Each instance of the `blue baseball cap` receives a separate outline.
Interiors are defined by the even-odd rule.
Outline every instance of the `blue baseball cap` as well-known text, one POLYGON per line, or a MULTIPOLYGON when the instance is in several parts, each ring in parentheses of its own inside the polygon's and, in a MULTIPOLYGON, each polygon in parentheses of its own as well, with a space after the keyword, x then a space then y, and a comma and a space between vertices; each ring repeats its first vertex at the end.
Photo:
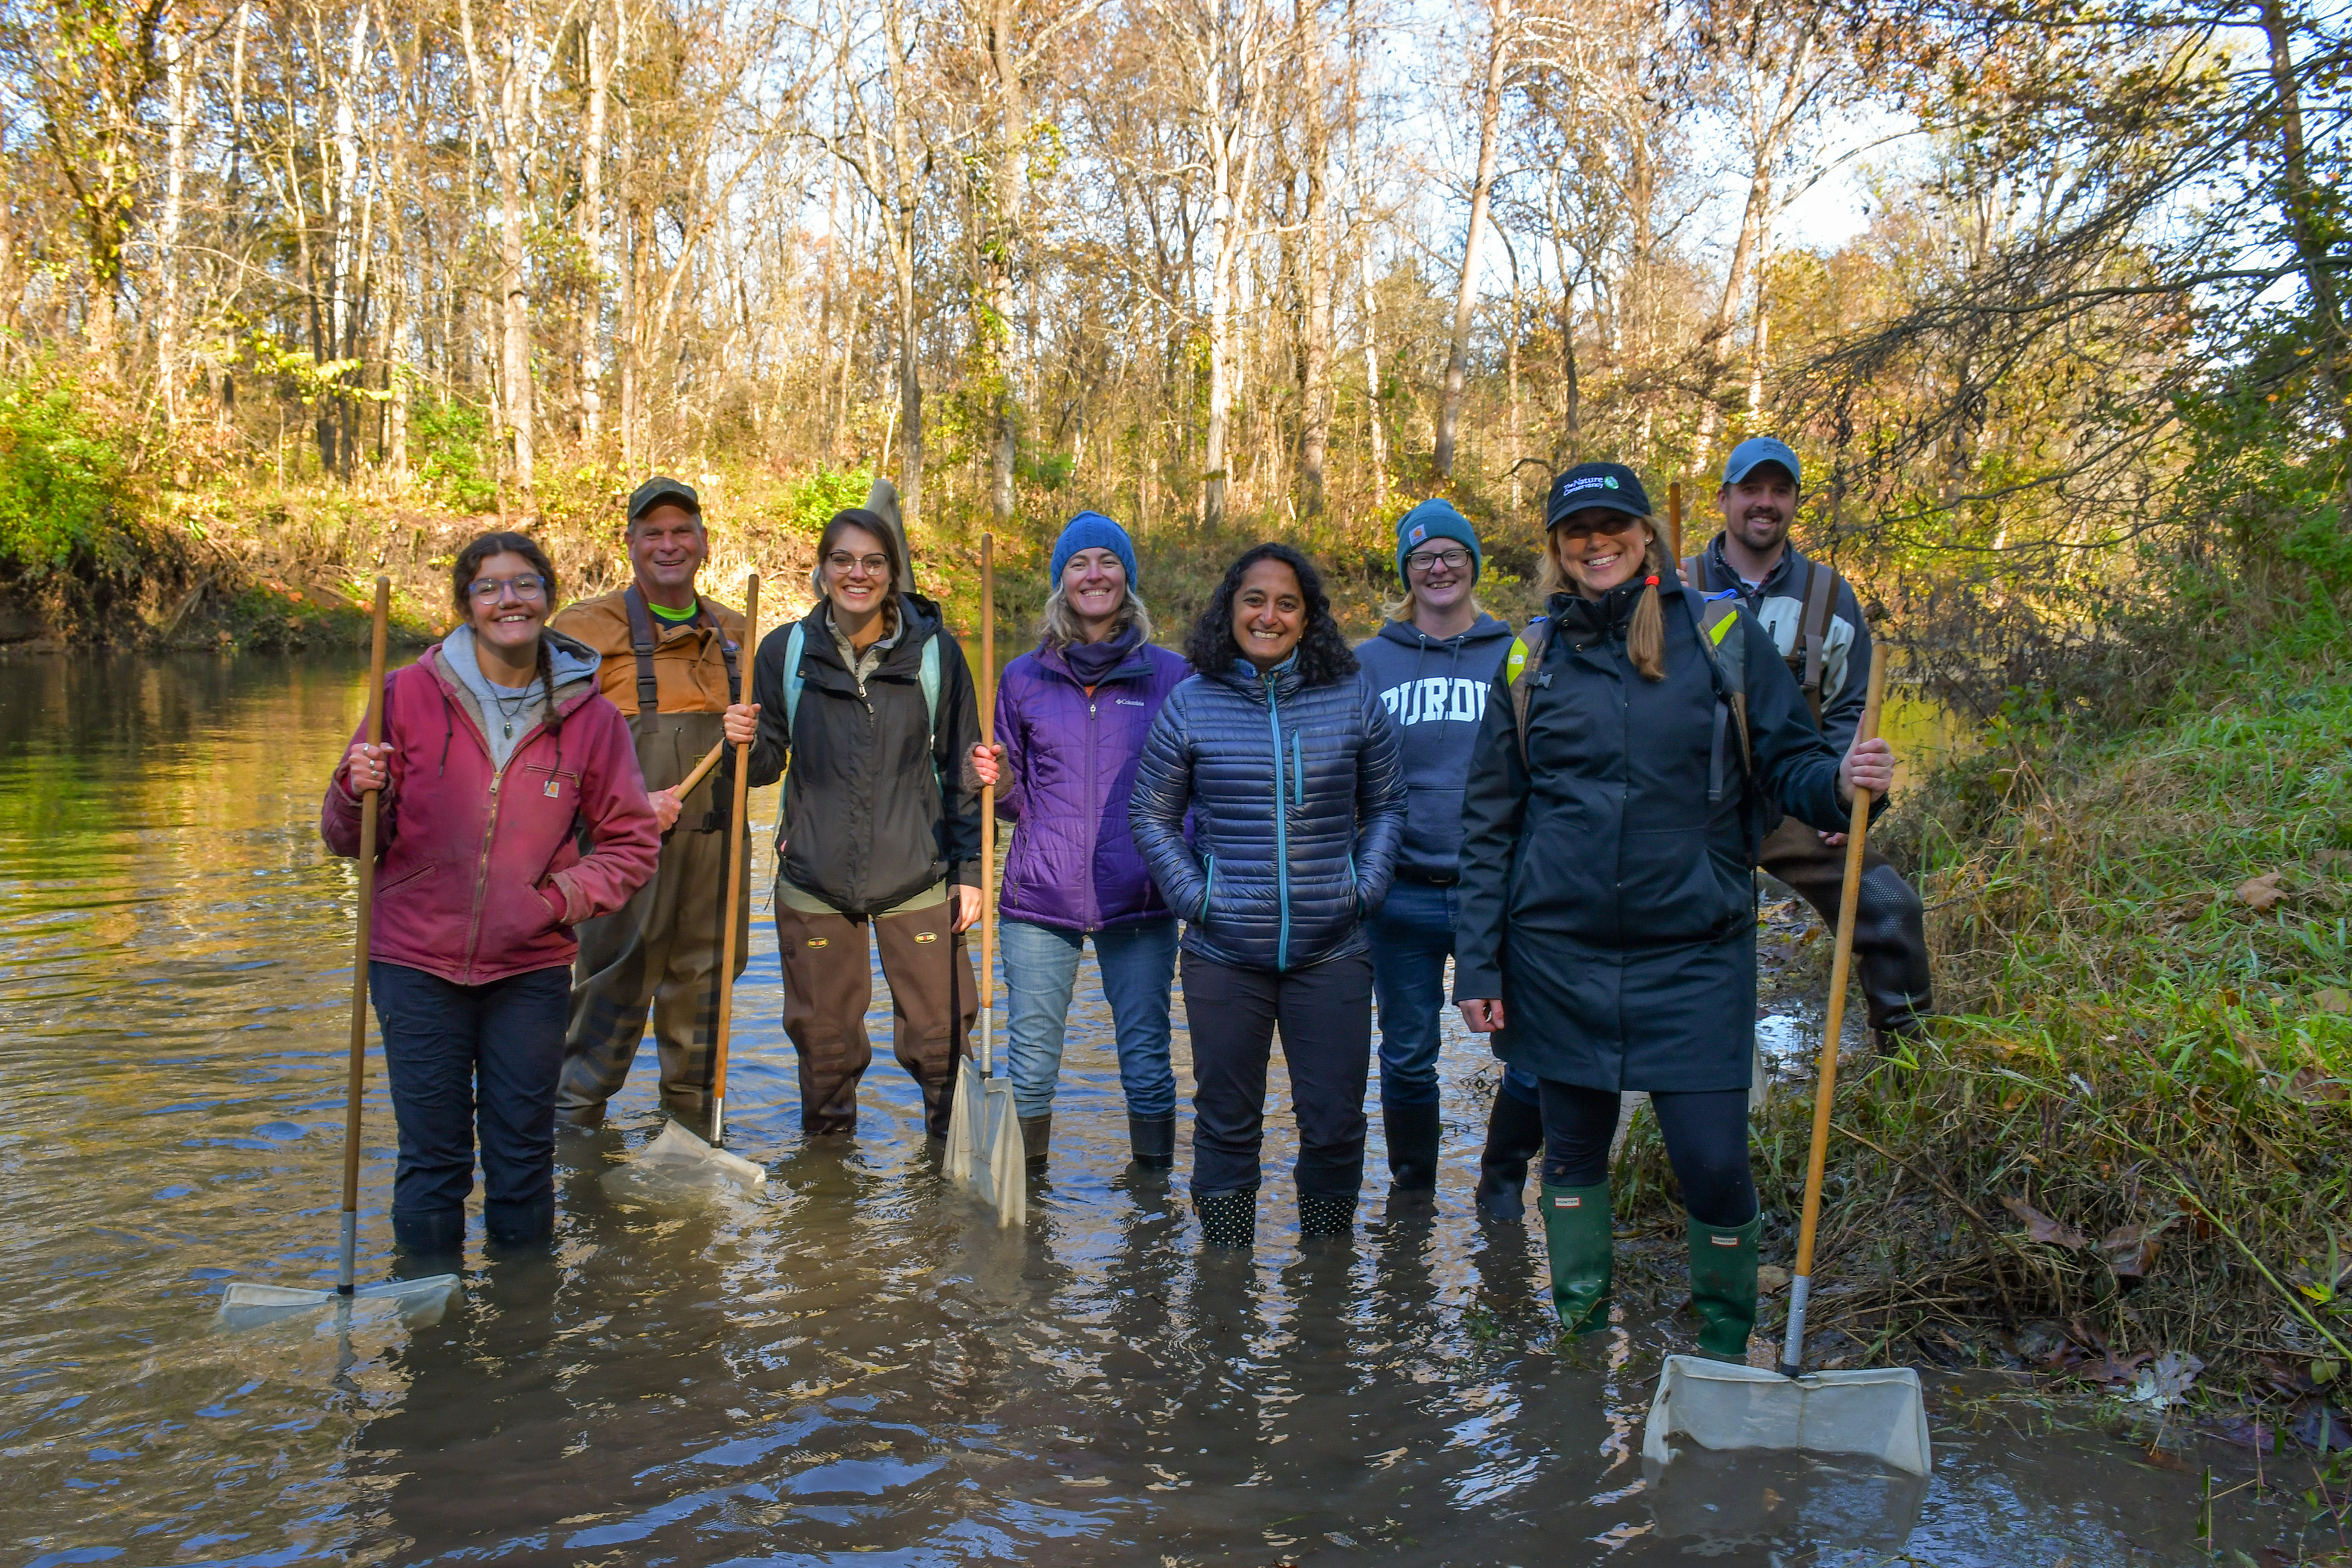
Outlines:
POLYGON ((1759 437, 1744 441, 1735 447, 1727 458, 1722 481, 1726 486, 1740 483, 1760 464, 1775 463, 1786 470, 1792 483, 1801 488, 1801 471, 1799 458, 1790 445, 1774 437, 1759 437))

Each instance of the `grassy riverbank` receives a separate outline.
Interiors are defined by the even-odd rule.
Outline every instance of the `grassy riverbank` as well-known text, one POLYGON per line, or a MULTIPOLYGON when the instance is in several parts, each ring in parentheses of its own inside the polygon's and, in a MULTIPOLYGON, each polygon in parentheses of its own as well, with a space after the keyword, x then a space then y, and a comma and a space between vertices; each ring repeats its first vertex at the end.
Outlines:
MULTIPOLYGON (((1839 1335, 1829 1353, 2006 1366, 2072 1376, 2151 1404, 2185 1387, 2197 1361, 2205 1398, 2252 1401, 2253 1418, 2316 1431, 2324 1403, 2352 1403, 2352 644, 2342 615, 2325 604, 2284 609, 2257 637, 2224 640, 2182 667, 2171 695, 2121 732, 1996 724, 1980 749, 1932 777, 1886 824, 1889 847, 1921 869, 1946 1019, 1901 1060, 1850 1059, 1840 1086, 1814 1321, 1839 1335)), ((1811 1112, 1810 1093, 1777 1094, 1760 1132, 1770 1257, 1790 1260, 1811 1112)), ((1646 1124, 1629 1145, 1634 1213, 1662 1218, 1665 1164, 1646 1124)), ((1814 941, 1791 979, 1820 994, 1829 942, 1814 941)))

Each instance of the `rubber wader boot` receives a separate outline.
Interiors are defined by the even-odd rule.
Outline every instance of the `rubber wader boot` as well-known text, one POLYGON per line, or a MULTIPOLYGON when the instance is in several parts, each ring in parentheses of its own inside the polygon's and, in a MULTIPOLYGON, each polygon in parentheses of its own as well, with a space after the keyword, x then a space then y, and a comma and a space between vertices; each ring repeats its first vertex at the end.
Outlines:
POLYGON ((545 1198, 519 1202, 486 1202, 484 1210, 486 1237, 490 1242, 503 1246, 528 1246, 546 1242, 554 1233, 555 1199, 551 1195, 545 1198))
POLYGON ((1255 1186, 1223 1193, 1194 1194, 1194 1205, 1201 1222, 1205 1244, 1214 1248, 1241 1249, 1254 1247, 1257 1190, 1255 1186))
POLYGON ((1715 1358, 1744 1363, 1757 1316, 1759 1257, 1761 1213, 1742 1226, 1728 1228, 1704 1225, 1693 1219, 1688 1226, 1693 1308, 1703 1323, 1697 1341, 1702 1352, 1715 1358))
POLYGON ((1150 1170, 1170 1170, 1173 1163, 1176 1118, 1173 1113, 1152 1117, 1129 1116, 1132 1158, 1137 1166, 1150 1170))
POLYGON ((558 1107, 555 1117, 558 1129, 591 1131, 601 1128, 605 1122, 607 1104, 602 1100, 577 1107, 558 1107))
POLYGON ((1383 1121, 1393 1189, 1402 1193, 1434 1193, 1443 1123, 1439 1103, 1384 1107, 1383 1121))
POLYGON ((1541 1185, 1539 1199, 1547 1239, 1553 1299, 1562 1330, 1574 1334, 1594 1333, 1607 1327, 1613 1247, 1613 1210, 1608 1184, 1579 1187, 1541 1185))
POLYGON ((1524 1217, 1523 1192, 1530 1163, 1543 1152, 1544 1140, 1540 1109, 1497 1086, 1481 1162, 1481 1174, 1476 1194, 1476 1205, 1485 1214, 1500 1220, 1517 1220, 1524 1217))
POLYGON ((1047 1165, 1053 1116, 1048 1112, 1038 1116, 1019 1118, 1018 1122, 1024 1148, 1027 1170, 1033 1174, 1042 1173, 1047 1165))
POLYGON ((415 1211, 393 1210, 392 1218, 395 1244, 401 1251, 420 1258, 454 1257, 463 1252, 467 1217, 462 1207, 415 1211))
POLYGON ((1356 1195, 1336 1196, 1301 1193, 1297 1197, 1302 1240, 1349 1236, 1352 1232, 1354 1215, 1358 1201, 1356 1195))

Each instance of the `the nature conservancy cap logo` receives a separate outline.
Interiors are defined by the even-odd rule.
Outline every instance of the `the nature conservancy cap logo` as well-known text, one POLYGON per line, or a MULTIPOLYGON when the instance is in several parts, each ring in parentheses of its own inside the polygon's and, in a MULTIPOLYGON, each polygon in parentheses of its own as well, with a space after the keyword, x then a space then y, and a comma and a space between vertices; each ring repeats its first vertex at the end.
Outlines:
POLYGON ((1592 489, 1604 488, 1612 490, 1619 489, 1619 483, 1613 476, 1602 475, 1590 475, 1582 478, 1568 480, 1561 485, 1558 492, 1559 496, 1564 497, 1592 489))

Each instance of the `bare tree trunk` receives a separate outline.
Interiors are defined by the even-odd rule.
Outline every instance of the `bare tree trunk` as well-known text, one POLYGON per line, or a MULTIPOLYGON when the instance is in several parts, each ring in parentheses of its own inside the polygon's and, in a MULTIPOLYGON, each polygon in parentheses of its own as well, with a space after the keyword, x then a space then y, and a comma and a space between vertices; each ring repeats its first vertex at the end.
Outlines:
POLYGON ((1303 340, 1300 485, 1307 515, 1318 514, 1326 507, 1326 467, 1333 406, 1331 356, 1333 334, 1335 256, 1327 183, 1329 173, 1329 129, 1326 114, 1327 85, 1317 14, 1320 0, 1296 0, 1305 132, 1305 315, 1303 340))
POLYGON ((1476 268, 1499 152, 1499 122, 1514 26, 1511 0, 1493 0, 1490 25, 1489 59, 1480 106, 1480 148, 1475 181, 1433 457, 1433 468, 1440 482, 1451 480, 1465 384, 1467 352, 1476 292, 1476 268))
POLYGON ((1012 331, 1016 314, 1015 255, 1024 223, 1026 174, 1025 147, 1029 114, 1026 86, 1013 36, 1018 23, 1018 0, 989 0, 986 12, 987 52, 998 101, 999 134, 992 176, 990 244, 986 259, 990 317, 983 332, 992 375, 991 510, 999 531, 1010 527, 1013 512, 1016 440, 1012 331))
MULTIPOLYGON (((339 361, 348 356, 353 327, 353 274, 359 249, 353 227, 361 155, 356 101, 365 58, 371 11, 362 5, 354 6, 345 69, 334 85, 336 171, 331 214, 330 258, 330 353, 339 361)), ((347 484, 354 472, 352 431, 339 421, 340 436, 335 455, 341 476, 347 484)), ((337 396, 335 414, 349 414, 349 396, 337 396)))
POLYGON ((1197 110, 1208 154, 1210 177, 1209 384, 1204 433, 1202 522, 1210 530, 1223 526, 1230 481, 1230 421, 1235 389, 1234 289, 1240 255, 1251 234, 1250 205, 1254 198, 1266 65, 1260 37, 1265 16, 1262 0, 1244 0, 1232 16, 1214 0, 1210 0, 1192 31, 1197 110))
POLYGON ((2284 204, 2324 342, 2318 365, 2337 407, 2337 418, 2347 442, 2347 465, 2339 517, 2352 521, 2352 399, 2348 401, 2345 363, 2346 329, 2326 235, 2322 230, 2310 174, 2300 106, 2299 86, 2293 49, 2294 21, 2286 12, 2284 0, 2263 0, 2263 20, 2278 114, 2284 204))
POLYGON ((165 61, 168 117, 164 198, 158 224, 157 246, 161 284, 157 334, 158 388, 167 430, 176 437, 180 426, 183 371, 179 341, 182 293, 180 241, 190 160, 189 132, 193 82, 201 70, 201 58, 191 58, 191 45, 184 40, 177 26, 167 22, 163 42, 165 61))
POLYGON ((1560 436, 1554 456, 1555 468, 1565 468, 1575 463, 1580 444, 1580 392, 1575 342, 1576 321, 1574 299, 1578 273, 1569 266, 1568 247, 1559 208, 1558 171, 1547 188, 1546 212, 1562 289, 1559 326, 1560 354, 1559 402, 1560 436))
POLYGON ((527 511, 535 479, 533 441, 534 407, 530 306, 526 271, 527 226, 520 140, 521 79, 531 47, 513 14, 516 0, 509 0, 506 58, 500 74, 499 111, 492 115, 487 79, 471 14, 471 0, 460 0, 459 12, 475 118, 488 134, 500 199, 499 294, 500 303, 502 410, 509 437, 512 477, 525 493, 527 511))
POLYGON ((603 268, 604 190, 603 154, 607 131, 612 62, 603 47, 602 0, 589 0, 583 37, 588 79, 587 130, 581 150, 581 195, 577 226, 588 267, 587 292, 579 326, 579 404, 583 443, 593 450, 600 441, 603 408, 600 386, 602 357, 598 351, 604 273, 603 268))

